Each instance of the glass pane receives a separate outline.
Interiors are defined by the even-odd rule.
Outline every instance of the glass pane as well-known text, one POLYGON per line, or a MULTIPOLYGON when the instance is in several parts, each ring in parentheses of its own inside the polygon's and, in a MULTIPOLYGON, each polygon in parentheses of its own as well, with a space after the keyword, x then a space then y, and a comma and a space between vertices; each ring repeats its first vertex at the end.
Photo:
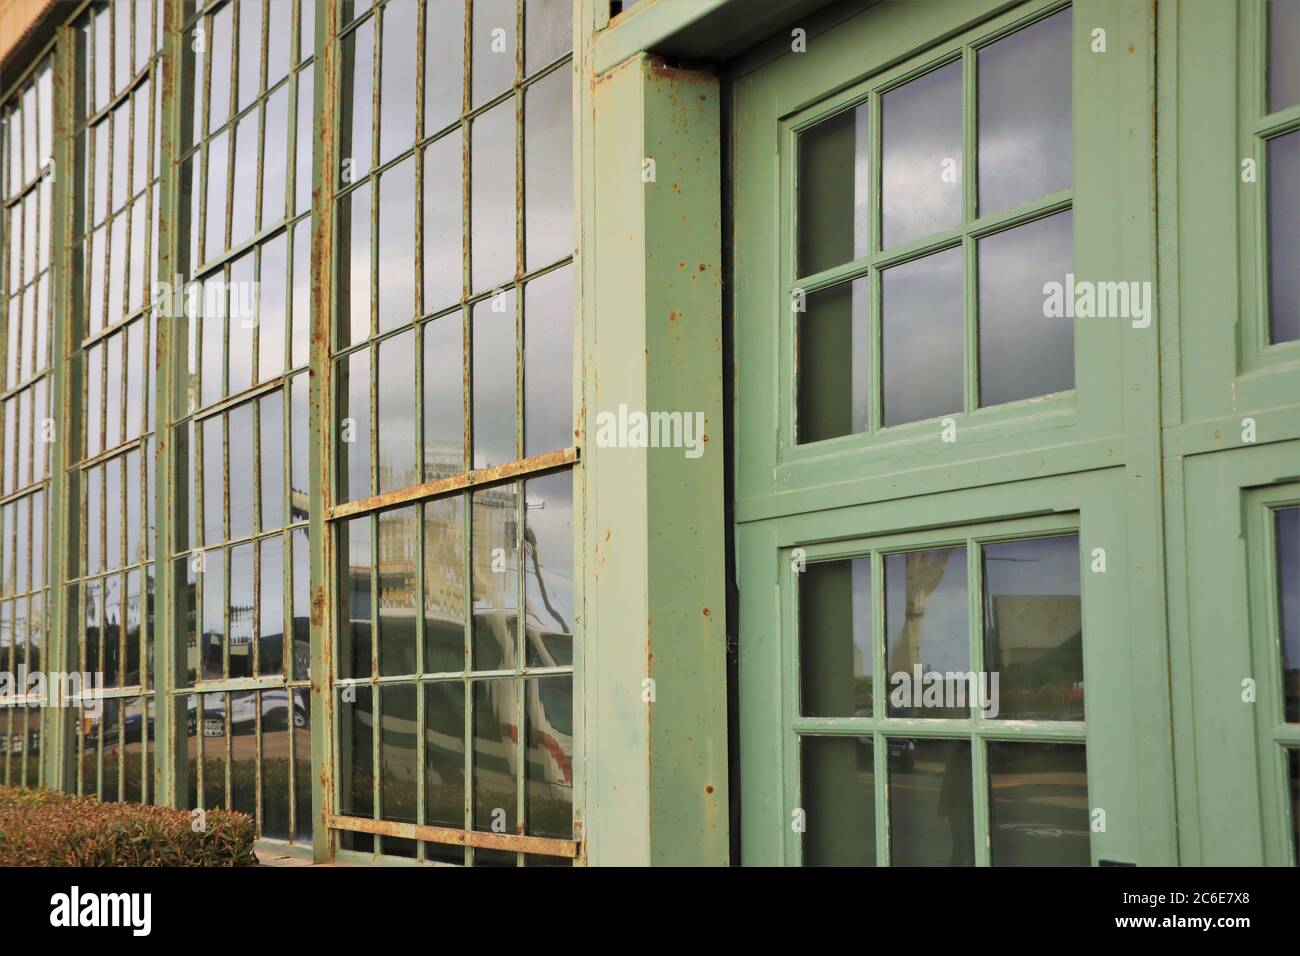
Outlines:
MULTIPOLYGON (((260 225, 264 229, 282 220, 285 214, 289 122, 288 113, 288 86, 282 86, 268 99, 265 109, 265 138, 262 145, 262 186, 263 190, 260 225)), ((311 147, 309 141, 301 147, 309 153, 311 147)), ((281 3, 274 2, 270 5, 274 9, 282 7, 281 3)))
POLYGON ((371 294, 370 189, 369 184, 364 184, 341 202, 339 213, 339 248, 340 260, 337 271, 339 290, 338 329, 340 345, 355 344, 369 337, 371 325, 371 294), (344 316, 348 316, 347 325, 343 325, 344 316))
POLYGON ((1072 178, 1071 53, 1072 13, 1068 8, 978 50, 978 125, 979 207, 981 214, 995 212, 1069 187, 1072 178))
POLYGON ((1300 749, 1288 749, 1287 755, 1293 850, 1293 859, 1300 866, 1300 749))
POLYGON ((526 667, 568 666, 573 664, 572 624, 574 617, 574 582, 572 504, 572 472, 566 471, 524 482, 525 504, 524 552, 525 556, 526 667))
POLYGON ((285 331, 287 304, 287 235, 283 233, 262 246, 260 254, 260 272, 257 293, 258 349, 258 381, 267 381, 283 373, 285 365, 285 331))
POLYGON ((1300 722, 1300 508, 1288 508, 1275 512, 1277 595, 1279 611, 1279 630, 1282 655, 1284 707, 1285 721, 1300 722))
POLYGON ((380 731, 381 753, 381 815, 383 819, 410 822, 417 822, 418 735, 417 730, 417 685, 384 686, 381 691, 381 724, 380 731))
POLYGON ((803 313, 796 315, 797 331, 796 354, 797 386, 796 430, 798 442, 803 444, 863 431, 868 427, 869 336, 868 329, 868 280, 864 277, 807 295, 803 313))
POLYGON ((568 69, 559 69, 532 85, 525 94, 524 166, 525 184, 525 217, 527 268, 531 271, 573 253, 573 209, 572 117, 573 113, 572 74, 568 69))
POLYGON ((313 130, 314 70, 309 67, 297 73, 297 117, 295 187, 294 207, 297 214, 308 212, 311 205, 312 181, 312 163, 314 144, 313 130))
POLYGON ((991 682, 995 675, 999 681, 983 716, 991 718, 1049 720, 1084 720, 1084 686, 1080 586, 1079 544, 1077 535, 989 543, 982 547, 984 590, 985 667, 991 682))
POLYGON ((250 536, 254 530, 253 513, 253 490, 254 462, 250 439, 253 434, 253 403, 248 403, 232 409, 229 413, 228 431, 229 445, 229 513, 230 519, 229 536, 231 540, 250 536))
POLYGON ((890 426, 961 412, 964 406, 963 365, 964 320, 963 315, 963 257, 961 247, 955 247, 885 270, 882 275, 881 303, 883 390, 883 424, 890 426))
POLYGON ((284 526, 284 473, 283 392, 278 390, 262 398, 259 404, 260 461, 261 530, 274 530, 284 526))
POLYGON ((424 398, 424 480, 428 481, 464 471, 464 354, 462 313, 458 311, 427 323, 423 328, 424 344, 423 384, 424 398))
POLYGON ((268 22, 267 26, 268 48, 266 85, 269 89, 285 76, 289 69, 293 3, 288 0, 268 0, 268 22))
POLYGON ((422 476, 416 462, 415 408, 412 401, 416 357, 414 329, 382 341, 379 346, 378 391, 378 476, 380 493, 419 484, 422 476))
POLYGON ((572 676, 553 676, 527 679, 524 684, 527 727, 526 745, 527 773, 526 796, 527 830, 529 834, 570 840, 573 835, 573 777, 572 676))
MULTIPOLYGON (((979 392, 982 407, 1050 394, 1074 388, 1074 320, 1068 316, 1092 320, 1077 309, 1056 310, 1050 288, 1070 289, 1073 283, 1072 211, 1066 211, 978 240, 979 304, 979 392)), ((1105 309, 1136 315, 1141 283, 1115 283, 1119 293, 1113 301, 1108 298, 1105 309), (1132 286, 1132 297, 1126 294, 1132 286)), ((1099 321, 1123 320, 1126 316, 1112 315, 1099 321)))
POLYGON ((230 694, 231 756, 231 798, 230 809, 246 813, 253 817, 256 813, 256 779, 258 758, 256 730, 257 724, 258 694, 252 691, 234 693, 230 694))
MULTIPOLYGON (((379 161, 382 165, 412 146, 415 136, 416 56, 419 39, 417 2, 388 3, 383 9, 382 33, 383 37, 380 84, 380 128, 379 161)), ((436 9, 430 15, 437 16, 436 9)))
POLYGON ((424 569, 423 573, 424 655, 424 673, 461 672, 465 666, 464 498, 460 495, 424 503, 424 569))
POLYGON ((254 583, 254 547, 251 542, 229 550, 229 677, 253 677, 254 583))
POLYGON ((473 289, 479 291, 511 280, 515 274, 516 226, 516 179, 515 106, 513 100, 507 100, 477 117, 471 125, 471 213, 473 226, 471 233, 473 289))
POLYGON ((206 182, 206 216, 204 252, 200 261, 206 262, 215 259, 225 251, 226 219, 228 133, 224 132, 209 143, 207 149, 208 161, 206 182))
POLYGON ((312 808, 311 737, 309 697, 307 691, 295 688, 292 692, 293 698, 293 738, 295 837, 296 842, 310 843, 313 826, 312 808))
POLYGON ((942 740, 918 738, 888 738, 890 854, 891 866, 974 866, 973 808, 970 743, 964 740, 942 740))
POLYGON ((963 718, 970 716, 969 684, 958 677, 949 680, 949 674, 969 674, 969 613, 966 547, 959 546, 885 555, 885 611, 886 667, 890 684, 888 715, 892 717, 963 718))
POLYGON ((881 100, 882 148, 882 244, 885 249, 958 225, 962 220, 962 84, 961 63, 957 61, 934 70, 884 94, 881 100))
POLYGON ((801 805, 804 815, 802 846, 804 866, 876 866, 874 749, 871 737, 801 737, 801 805))
POLYGON ((524 4, 525 22, 525 67, 527 73, 532 74, 572 50, 572 3, 568 0, 529 0, 524 4))
POLYGON ((1271 113, 1300 103, 1300 56, 1296 55, 1300 47, 1300 3, 1295 0, 1269 0, 1267 17, 1268 43, 1268 108, 1271 113))
POLYGON ((1274 343, 1300 340, 1300 269, 1296 269, 1296 251, 1300 244, 1300 130, 1268 140, 1267 183, 1268 187, 1269 305, 1270 341, 1274 343))
POLYGON ((362 515, 338 526, 339 542, 338 549, 339 563, 338 586, 340 609, 339 647, 337 661, 340 678, 369 678, 372 672, 370 643, 371 621, 371 578, 372 564, 370 515, 362 515))
MULTIPOLYGON (((378 514, 378 549, 380 672, 383 677, 416 673, 416 577, 419 540, 417 523, 419 510, 415 505, 378 514)), ((412 698, 412 718, 414 705, 412 698)))
POLYGON ((203 694, 203 711, 201 728, 203 760, 203 806, 208 809, 226 808, 226 695, 219 693, 203 694))
POLYGON ((799 599, 799 660, 801 713, 805 716, 846 717, 872 717, 872 593, 870 556, 856 559, 808 564, 798 575, 799 599))
POLYGON ((512 288, 474 305, 472 385, 473 397, 473 463, 476 470, 515 460, 516 337, 515 332, 515 292, 512 288))
POLYGON ((465 695, 464 684, 459 682, 440 682, 425 684, 425 743, 426 777, 425 781, 426 821, 427 825, 454 828, 464 828, 465 764, 465 695))
POLYGON ((284 585, 284 539, 279 535, 261 540, 259 547, 259 558, 258 583, 259 593, 258 638, 259 673, 263 675, 281 675, 286 673, 284 657, 284 620, 285 610, 284 585))
POLYGON ((504 92, 512 85, 515 75, 516 11, 515 0, 473 0, 472 11, 472 78, 473 106, 477 107, 504 92))
POLYGON ((253 110, 238 121, 235 134, 234 182, 232 201, 231 246, 238 246, 250 238, 256 230, 256 186, 258 171, 258 150, 262 135, 259 126, 259 110, 253 110))
POLYGON ((262 32, 262 0, 239 0, 239 33, 238 48, 240 56, 238 79, 238 97, 239 109, 243 109, 253 101, 260 91, 262 32))
POLYGON ((473 616, 473 668, 478 671, 512 669, 516 666, 516 634, 515 625, 518 589, 517 538, 517 485, 510 484, 473 492, 471 499, 473 532, 472 546, 473 616))
POLYGON ((822 122, 801 133, 798 138, 797 230, 798 234, 798 275, 810 275, 868 254, 868 176, 870 151, 868 105, 862 104, 822 122))
POLYGON ((342 78, 342 103, 344 108, 342 122, 343 140, 340 159, 341 183, 346 184, 355 181, 370 170, 372 123, 373 56, 374 20, 368 20, 343 38, 342 78), (351 130, 350 143, 346 133, 350 124, 351 130))
POLYGON ((999 742, 988 742, 990 838, 991 861, 993 866, 1088 866, 1090 862, 1090 829, 1085 746, 1079 744, 999 742))
POLYGON ((516 694, 517 682, 511 678, 474 681, 473 794, 473 829, 505 833, 517 833, 517 772, 515 742, 519 721, 516 694))
POLYGON ((423 196, 424 264, 424 312, 430 313, 461 300, 463 280, 463 175, 462 134, 457 128, 424 150, 423 196))
POLYGON ((361 349, 338 363, 337 368, 340 377, 338 399, 340 405, 338 482, 340 500, 354 500, 367 497, 371 494, 370 469, 370 382, 369 349, 361 349))
POLYGON ((224 541, 224 485, 225 479, 223 417, 219 414, 202 421, 203 457, 203 542, 210 545, 224 541))
POLYGON ((573 270, 567 265, 530 282, 525 288, 524 320, 524 457, 569 447, 575 441, 573 425, 573 270))
POLYGON ((311 314, 310 306, 311 286, 311 221, 309 217, 294 225, 293 239, 292 316, 291 351, 289 366, 299 368, 308 362, 311 314))
POLYGON ((380 332, 411 322, 418 309, 415 300, 415 209, 414 158, 408 158, 382 175, 379 185, 379 233, 380 267, 378 273, 378 319, 380 332))
POLYGON ((262 794, 263 802, 262 835, 268 838, 286 840, 290 839, 290 793, 289 732, 294 725, 289 706, 289 690, 275 689, 260 693, 260 707, 262 723, 262 794))
POLYGON ((306 529, 294 530, 291 536, 292 564, 292 677, 297 680, 310 678, 310 567, 306 529))
POLYGON ((202 615, 200 639, 200 656, 202 664, 201 678, 205 680, 218 679, 224 676, 225 614, 226 610, 224 552, 215 550, 202 553, 198 570, 200 575, 202 591, 202 615))
POLYGON ((457 120, 462 113, 464 78, 464 26, 463 4, 456 3, 426 8, 425 39, 425 65, 424 133, 427 137, 457 120))
POLYGON ((340 814, 371 819, 374 809, 373 786, 373 743, 372 734, 374 723, 372 688, 366 685, 356 685, 340 690, 338 730, 339 778, 338 797, 340 814))

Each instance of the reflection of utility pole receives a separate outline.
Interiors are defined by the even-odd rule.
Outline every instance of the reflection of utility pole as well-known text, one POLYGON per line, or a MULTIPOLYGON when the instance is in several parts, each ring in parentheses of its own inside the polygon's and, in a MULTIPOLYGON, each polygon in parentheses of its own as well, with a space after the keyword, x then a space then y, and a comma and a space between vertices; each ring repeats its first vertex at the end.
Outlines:
POLYGON ((937 588, 943 577, 946 566, 955 549, 947 548, 937 552, 932 551, 912 552, 905 555, 905 587, 906 617, 890 657, 899 662, 920 663, 917 655, 922 620, 930 594, 937 588))
POLYGON ((534 572, 542 599, 547 610, 551 615, 561 626, 565 634, 571 633, 569 626, 562 616, 551 603, 546 587, 541 574, 541 563, 537 539, 532 529, 525 523, 524 542, 525 548, 531 547, 534 572))

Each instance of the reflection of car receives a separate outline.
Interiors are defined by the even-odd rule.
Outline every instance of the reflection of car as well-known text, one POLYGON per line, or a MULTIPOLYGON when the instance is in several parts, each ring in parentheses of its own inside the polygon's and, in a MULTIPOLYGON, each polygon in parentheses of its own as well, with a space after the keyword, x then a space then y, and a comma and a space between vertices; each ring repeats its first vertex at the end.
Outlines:
POLYGON ((898 759, 898 768, 903 772, 910 772, 914 769, 916 745, 914 740, 907 738, 901 738, 889 737, 888 742, 888 752, 892 766, 894 760, 898 759))
MULTIPOLYGON (((285 688, 262 691, 260 695, 262 728, 264 732, 288 728, 291 719, 293 727, 301 729, 309 725, 310 708, 307 690, 303 688, 294 688, 293 695, 292 717, 289 713, 289 694, 285 688)), ((258 694, 253 691, 231 694, 232 710, 230 717, 231 733, 235 736, 255 733, 257 728, 257 706, 258 694)), ((203 707, 203 735, 211 737, 224 736, 226 728, 225 695, 208 695, 203 707)), ((196 731, 196 696, 191 696, 187 709, 187 733, 192 737, 196 731)))

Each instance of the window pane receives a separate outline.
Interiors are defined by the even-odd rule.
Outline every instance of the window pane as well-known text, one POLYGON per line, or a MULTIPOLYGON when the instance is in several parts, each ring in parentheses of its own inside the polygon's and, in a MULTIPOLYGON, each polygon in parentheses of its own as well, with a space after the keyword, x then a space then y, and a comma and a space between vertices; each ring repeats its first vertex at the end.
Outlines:
POLYGON ((258 672, 262 675, 286 675, 284 656, 284 618, 285 614, 284 581, 284 539, 279 535, 262 540, 259 544, 259 561, 258 582, 259 592, 258 637, 258 672))
POLYGON ((343 140, 340 159, 341 183, 354 182, 370 170, 372 123, 373 59, 374 19, 368 20, 343 38, 342 76, 343 80, 341 101, 344 109, 342 119, 343 140), (350 142, 346 134, 350 124, 351 130, 350 142))
POLYGON ((472 204, 471 257, 474 291, 483 290, 512 279, 516 269, 516 188, 515 106, 513 100, 507 100, 477 117, 471 125, 471 200, 472 204))
POLYGON ((1268 108, 1271 113, 1300 103, 1300 56, 1296 55, 1300 47, 1300 3, 1295 0, 1268 0, 1268 108))
POLYGON ((524 457, 568 447, 574 443, 573 414, 573 272, 571 264, 531 281, 525 288, 524 318, 524 457))
POLYGON ((863 104, 822 122, 800 134, 798 138, 798 184, 797 188, 798 274, 807 276, 868 254, 868 176, 870 152, 868 106, 863 104))
POLYGON ((379 184, 379 247, 380 261, 378 291, 378 318, 380 332, 411 322, 417 310, 415 299, 415 207, 414 158, 408 158, 383 174, 379 184))
POLYGON ((339 212, 339 250, 340 260, 337 271, 337 279, 339 288, 338 329, 340 345, 356 344, 369 336, 371 325, 371 295, 370 188, 368 182, 342 200, 339 212))
POLYGON ((871 737, 801 737, 801 801, 805 828, 802 838, 803 866, 876 866, 874 749, 871 737))
POLYGON ((458 128, 432 144, 424 152, 423 195, 424 267, 424 312, 429 313, 460 301, 463 282, 463 162, 461 133, 458 128))
POLYGON ((567 0, 529 0, 524 4, 525 22, 525 71, 531 74, 572 50, 572 3, 567 0))
POLYGON ((1068 8, 993 43, 978 52, 978 108, 979 210, 984 215, 1070 187, 1072 176, 1071 49, 1072 15, 1068 8))
POLYGON ((799 660, 801 713, 805 716, 845 717, 872 717, 872 605, 870 556, 848 560, 812 563, 798 574, 799 600, 799 660))
POLYGON ((424 673, 455 672, 465 670, 464 496, 457 496, 429 501, 424 504, 424 568, 423 573, 424 673))
POLYGON ((956 247, 887 269, 882 275, 881 305, 883 390, 883 425, 891 426, 963 411, 964 404, 963 339, 963 249, 956 247))
POLYGON ((517 832, 517 768, 514 743, 519 723, 515 679, 493 679, 474 682, 473 795, 473 829, 509 833, 517 832))
POLYGON ((882 245, 886 249, 959 224, 962 219, 962 78, 960 62, 954 62, 929 72, 882 96, 882 245))
POLYGON ((990 839, 991 861, 993 866, 1087 866, 1090 862, 1090 830, 1085 746, 1077 744, 992 742, 988 744, 990 839))
MULTIPOLYGON (((378 548, 380 676, 412 674, 416 672, 416 597, 415 592, 418 545, 418 507, 409 507, 380 513, 378 517, 378 548)), ((412 718, 414 714, 414 702, 412 698, 412 718)))
POLYGON ((464 684, 459 682, 440 682, 425 685, 426 823, 433 826, 464 828, 465 761, 465 699, 464 684))
POLYGON ((1284 707, 1285 719, 1290 722, 1300 722, 1300 508, 1288 508, 1275 512, 1277 587, 1279 614, 1279 631, 1282 654, 1284 707))
POLYGON ((229 550, 229 654, 230 658, 229 677, 253 677, 254 583, 254 548, 251 542, 229 550))
POLYGON ((525 214, 527 269, 533 270, 571 254, 574 248, 573 225, 572 98, 572 73, 560 68, 531 86, 525 94, 525 214))
POLYGON ((807 295, 803 311, 796 314, 797 331, 796 354, 797 383, 796 431, 799 444, 808 443, 866 430, 868 423, 868 306, 869 286, 865 277, 807 295))
POLYGON ((473 462, 476 470, 515 460, 516 337, 515 332, 515 290, 509 289, 474 305, 472 384, 473 390, 473 462))
POLYGON ((201 680, 221 679, 224 675, 224 650, 226 630, 225 619, 226 606, 225 593, 225 553, 219 549, 203 553, 199 567, 202 591, 202 608, 200 657, 202 662, 201 680))
POLYGON ((1270 341, 1275 343, 1300 340, 1300 271, 1297 267, 1297 250, 1300 246, 1300 130, 1268 140, 1268 236, 1270 341))
POLYGON ((526 679, 525 686, 527 733, 526 739, 527 779, 526 794, 527 830, 530 835, 567 839, 573 838, 573 779, 572 676, 552 676, 526 679))
POLYGON ((226 808, 226 735, 227 731, 226 712, 226 695, 221 693, 203 694, 202 735, 203 768, 203 806, 208 809, 226 808))
POLYGON ((1079 544, 1077 535, 989 543, 982 547, 984 590, 984 642, 987 673, 998 675, 998 695, 993 698, 996 714, 986 709, 984 717, 1043 720, 1084 720, 1083 640, 1081 622, 1079 544))
POLYGON ((473 658, 473 668, 478 671, 512 669, 516 666, 516 609, 518 604, 517 509, 518 485, 511 484, 473 492, 472 503, 473 658))
POLYGON ((290 836, 290 794, 289 733, 294 723, 289 702, 290 692, 284 689, 263 691, 260 695, 260 710, 263 727, 261 761, 263 812, 261 823, 263 836, 274 839, 288 840, 290 836))
POLYGON ((477 107, 506 91, 512 84, 515 76, 516 8, 515 0, 473 0, 472 13, 472 80, 473 106, 477 107))
POLYGON ((567 471, 525 481, 525 526, 523 547, 525 553, 526 667, 570 666, 573 662, 572 625, 574 618, 574 587, 572 501, 572 472, 567 471))
POLYGON ((373 787, 373 732, 374 722, 372 688, 366 685, 356 685, 350 691, 340 691, 338 729, 339 779, 340 783, 338 797, 340 814, 371 819, 374 810, 373 787))
MULTIPOLYGON (((388 3, 383 9, 383 42, 380 83, 380 164, 385 163, 411 147, 415 137, 416 52, 419 41, 418 19, 418 4, 411 2, 388 3)), ((436 17, 438 5, 434 5, 429 15, 436 17)))
POLYGON ((415 408, 411 399, 415 377, 415 331, 409 330, 400 335, 382 341, 379 346, 378 391, 378 471, 380 493, 419 484, 421 479, 416 463, 415 408))
POLYGON ((464 81, 464 28, 463 3, 427 6, 425 29, 425 117, 424 133, 427 137, 455 121, 461 116, 464 81))
POLYGON ((371 621, 371 575, 372 565, 370 515, 364 515, 338 525, 339 595, 340 606, 339 649, 337 661, 339 678, 369 678, 372 672, 370 643, 371 621))
POLYGON ((285 365, 285 330, 287 306, 287 235, 283 233, 261 247, 259 280, 257 292, 258 354, 258 381, 267 381, 283 373, 285 365))
MULTIPOLYGON (((1054 309, 1044 293, 1050 282, 1067 286, 1073 270, 1072 214, 1069 210, 978 240, 979 301, 979 389, 981 406, 997 405, 1074 388, 1074 321, 1065 315, 1049 315, 1054 309)), ((1097 320, 1074 313, 1085 321, 1123 321, 1121 315, 1097 320)), ((1118 283, 1126 290, 1130 284, 1118 283)), ((1130 299, 1129 309, 1136 307, 1130 299)))
POLYGON ((894 717, 967 718, 971 712, 968 694, 960 705, 955 693, 968 691, 966 683, 940 680, 941 673, 969 673, 967 561, 964 546, 885 555, 886 664, 890 687, 888 715, 894 717))
POLYGON ((417 687, 413 684, 383 687, 381 691, 381 818, 416 823, 417 817, 418 736, 417 732, 417 687))
POLYGON ((424 453, 424 480, 428 481, 464 471, 464 366, 463 319, 460 310, 426 324, 423 329, 424 453))
POLYGON ((340 500, 354 500, 367 497, 371 494, 370 468, 370 378, 369 349, 363 349, 348 356, 339 362, 338 402, 340 406, 338 492, 340 500))
POLYGON ((890 855, 893 866, 974 866, 973 808, 970 743, 964 740, 941 740, 918 738, 888 738, 890 855))
MULTIPOLYGON (((262 146, 262 186, 263 190, 260 225, 263 230, 282 220, 285 216, 289 126, 288 107, 288 85, 280 87, 268 100, 265 109, 265 136, 262 146)), ((310 141, 301 144, 300 148, 310 154, 311 146, 310 141)), ((282 3, 272 2, 273 10, 282 7, 282 3)))

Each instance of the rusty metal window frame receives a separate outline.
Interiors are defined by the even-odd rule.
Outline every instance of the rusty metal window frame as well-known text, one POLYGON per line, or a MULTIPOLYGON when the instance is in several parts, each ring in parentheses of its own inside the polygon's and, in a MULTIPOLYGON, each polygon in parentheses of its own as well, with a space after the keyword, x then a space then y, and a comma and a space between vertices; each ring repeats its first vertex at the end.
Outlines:
POLYGON ((96 701, 82 688, 72 740, 61 738, 77 760, 66 786, 104 799, 148 801, 152 790, 152 715, 157 699, 151 670, 155 640, 152 613, 155 547, 153 536, 155 405, 153 400, 154 350, 158 321, 153 306, 163 169, 161 148, 163 12, 160 4, 115 2, 86 5, 72 20, 67 40, 76 44, 68 80, 67 112, 73 161, 72 183, 84 191, 68 195, 71 224, 69 274, 72 393, 63 432, 73 450, 68 460, 68 494, 78 502, 71 529, 73 546, 65 559, 68 611, 74 635, 68 670, 104 674, 105 685, 96 701), (134 618, 136 679, 129 682, 129 623, 134 618), (107 645, 110 613, 116 613, 116 660, 107 645), (129 754, 139 755, 139 767, 130 767, 129 754))
POLYGON ((172 691, 176 713, 184 700, 184 781, 177 786, 177 802, 195 808, 225 807, 250 812, 264 841, 295 844, 311 842, 310 659, 294 654, 298 596, 310 583, 295 576, 306 570, 309 553, 307 497, 307 462, 311 223, 311 137, 302 143, 303 119, 312 120, 315 79, 315 5, 309 2, 283 3, 276 12, 288 14, 288 34, 281 42, 283 73, 271 75, 273 10, 266 0, 225 0, 188 8, 180 25, 179 139, 177 144, 178 258, 189 281, 203 286, 204 295, 186 298, 183 339, 173 350, 177 383, 172 421, 179 498, 173 548, 169 549, 177 614, 176 652, 187 659, 172 691), (279 549, 280 662, 263 669, 263 594, 277 573, 268 566, 279 549), (206 572, 219 562, 220 673, 207 673, 201 654, 216 576, 206 572), (249 261, 259 309, 246 328, 226 298, 231 289, 243 299, 236 270, 249 261), (240 142, 255 123, 256 183, 237 181, 240 142), (278 269, 278 330, 262 321, 269 268, 278 269), (283 155, 268 150, 268 124, 276 97, 283 97, 283 155), (234 235, 236 190, 252 190, 250 235, 234 235), (233 565, 236 554, 244 558, 251 607, 234 609, 233 565), (221 62, 227 83, 224 120, 213 122, 214 64, 221 62), (247 618, 246 665, 232 670, 235 618, 247 618), (281 208, 272 209, 267 188, 270 162, 282 163, 281 208), (206 486, 214 436, 222 473, 219 489, 206 486), (246 385, 236 388, 232 378, 232 360, 245 345, 246 385), (214 343, 221 382, 205 383, 205 354, 214 343), (212 153, 217 142, 224 142, 223 181, 214 188, 212 153), (284 755, 270 753, 280 747, 267 717, 283 710, 284 755), (232 510, 244 495, 250 503, 246 529, 233 527, 232 510), (250 472, 233 466, 232 448, 248 442, 250 472), (237 714, 251 709, 252 735, 234 733, 237 714), (211 530, 211 492, 219 490, 220 531, 211 530), (268 461, 264 436, 279 434, 278 460, 268 461), (215 48, 219 21, 224 20, 229 53, 215 48), (247 414, 252 433, 236 435, 231 422, 247 414), (264 352, 270 345, 280 362, 263 370, 264 352), (266 493, 278 483, 278 522, 266 493), (268 834, 272 799, 284 807, 268 834), (254 76, 240 76, 250 55, 256 67, 254 76), (208 227, 214 215, 222 217, 219 236, 208 227), (218 342, 211 341, 207 323, 219 324, 218 342), (244 40, 248 23, 256 33, 256 46, 244 40), (245 78, 254 80, 254 92, 239 89, 245 78), (220 741, 209 735, 209 724, 220 727, 220 741), (265 331, 274 330, 281 340, 272 346, 265 331), (206 294, 219 289, 220 307, 206 294))
POLYGON ((44 693, 29 693, 24 674, 44 670, 48 654, 48 622, 51 618, 48 532, 51 510, 51 444, 52 372, 54 144, 54 55, 45 50, 0 98, 0 316, 8 326, 0 340, 0 457, 4 460, 0 500, 0 669, 12 675, 17 684, 0 701, 0 783, 22 786, 45 785, 44 693))
MULTIPOLYGON (((370 551, 366 631, 370 655, 369 676, 342 677, 337 666, 331 671, 332 766, 340 779, 344 768, 345 705, 360 694, 369 697, 369 814, 343 813, 343 783, 329 793, 329 828, 340 832, 341 855, 373 860, 394 854, 425 862, 532 864, 577 856, 570 801, 568 836, 529 834, 526 735, 516 729, 512 744, 515 811, 511 834, 486 830, 475 819, 475 698, 486 682, 509 682, 516 721, 529 710, 528 695, 539 679, 568 679, 571 707, 573 666, 528 667, 526 565, 527 485, 551 473, 571 476, 577 448, 557 448, 526 456, 524 427, 525 303, 530 282, 572 267, 573 251, 526 269, 525 108, 529 92, 557 71, 572 71, 571 47, 540 66, 525 63, 527 10, 541 6, 514 0, 501 4, 513 15, 514 77, 499 93, 474 101, 475 13, 487 5, 465 0, 462 19, 461 106, 458 117, 437 129, 426 129, 426 43, 416 39, 415 141, 380 161, 384 22, 395 0, 360 9, 341 8, 334 34, 337 74, 331 71, 340 118, 330 154, 339 158, 320 173, 334 183, 330 237, 340 237, 355 194, 367 189, 369 242, 368 329, 348 342, 340 292, 345 269, 345 241, 330 249, 336 281, 330 286, 334 323, 322 329, 333 383, 322 399, 331 404, 334 427, 321 434, 332 460, 326 468, 330 559, 325 563, 337 594, 330 657, 338 662, 348 622, 348 528, 363 522, 370 551), (428 689, 438 686, 462 688, 463 825, 433 827, 426 819, 427 742, 416 748, 415 821, 384 818, 383 767, 384 695, 405 687, 415 688, 415 727, 426 730, 428 689), (514 107, 514 268, 512 276, 479 289, 473 274, 473 126, 493 109, 514 107), (475 500, 507 490, 512 505, 514 598, 514 668, 475 671, 473 667, 474 622, 475 500), (473 339, 476 313, 505 291, 514 299, 514 456, 508 460, 475 469, 473 339), (465 666, 455 671, 425 672, 429 509, 454 502, 459 512, 465 666), (459 301, 430 303, 424 288, 425 247, 426 153, 447 137, 460 136, 462 277, 459 301), (462 468, 449 474, 428 471, 425 443, 424 337, 433 322, 460 322, 462 353, 462 468), (414 161, 415 217, 414 314, 389 328, 380 328, 380 214, 384 176, 409 161, 414 161), (416 530, 412 579, 420 582, 415 600, 414 673, 389 675, 380 667, 384 524, 407 519, 398 509, 408 510, 416 530), (413 337, 415 373, 414 470, 424 481, 404 487, 388 488, 381 476, 380 359, 382 346, 406 335, 413 337), (345 142, 353 133, 345 76, 356 64, 343 51, 355 49, 360 31, 369 31, 369 152, 362 175, 344 174, 345 142), (365 398, 368 492, 349 498, 343 485, 347 471, 347 443, 339 440, 348 406, 346 367, 359 358, 367 368, 365 398)), ((426 39, 430 7, 419 3, 417 34, 426 39)))

